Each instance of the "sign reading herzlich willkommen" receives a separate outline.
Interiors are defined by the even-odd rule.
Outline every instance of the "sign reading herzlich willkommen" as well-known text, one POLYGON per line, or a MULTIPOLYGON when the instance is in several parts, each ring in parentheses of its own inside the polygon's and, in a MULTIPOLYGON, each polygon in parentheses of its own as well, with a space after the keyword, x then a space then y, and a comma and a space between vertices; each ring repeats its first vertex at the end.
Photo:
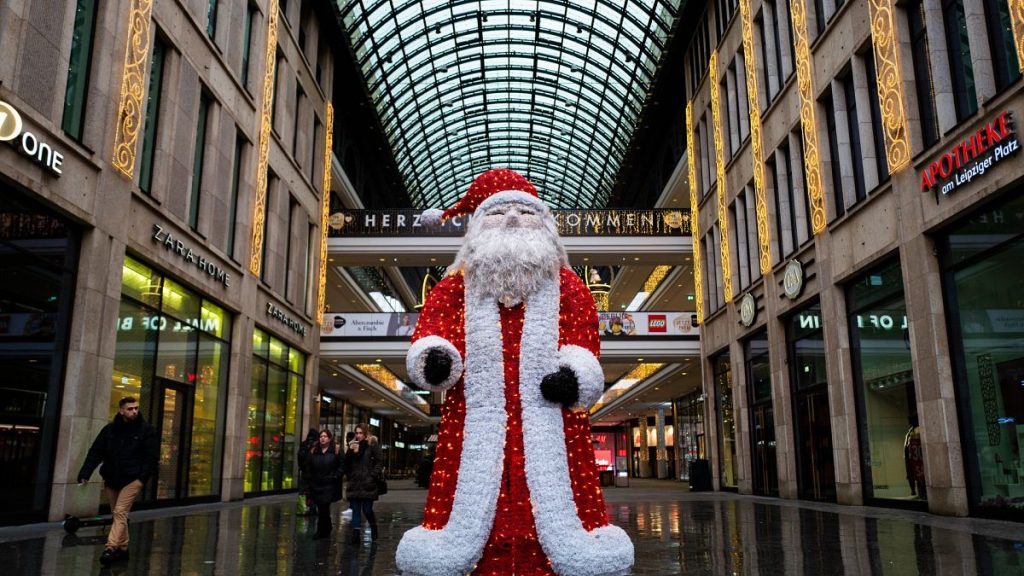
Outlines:
MULTIPOLYGON (((687 236, 691 234, 689 210, 673 209, 651 209, 647 210, 552 210, 560 235, 565 236, 687 236)), ((390 210, 348 210, 332 214, 329 219, 330 236, 347 237, 434 236, 460 236, 464 234, 469 217, 458 216, 445 220, 438 228, 432 228, 424 224, 421 219, 422 211, 413 209, 394 209, 390 210)))
POLYGON ((924 192, 930 191, 938 187, 943 195, 947 195, 963 185, 982 175, 996 164, 1014 155, 1021 149, 1010 111, 1004 111, 965 139, 955 145, 921 172, 920 190, 924 192))

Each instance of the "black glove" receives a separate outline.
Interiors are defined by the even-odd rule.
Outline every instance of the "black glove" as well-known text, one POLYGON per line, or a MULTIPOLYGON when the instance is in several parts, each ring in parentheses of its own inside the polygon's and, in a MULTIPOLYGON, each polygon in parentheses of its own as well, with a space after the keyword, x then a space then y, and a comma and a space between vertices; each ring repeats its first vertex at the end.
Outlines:
POLYGON ((578 401, 579 395, 579 386, 577 378, 574 372, 570 368, 562 366, 557 372, 546 375, 542 380, 540 386, 543 397, 551 402, 560 404, 566 407, 573 405, 578 401))
POLYGON ((424 368, 424 376, 427 382, 435 386, 439 385, 447 379, 451 373, 452 361, 450 357, 440 349, 434 348, 429 351, 425 359, 424 368))

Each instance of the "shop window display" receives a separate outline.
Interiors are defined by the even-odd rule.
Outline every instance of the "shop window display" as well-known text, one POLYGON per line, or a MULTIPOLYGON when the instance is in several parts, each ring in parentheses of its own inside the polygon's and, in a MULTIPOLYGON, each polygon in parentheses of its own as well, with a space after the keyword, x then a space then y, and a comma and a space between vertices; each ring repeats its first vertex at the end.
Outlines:
POLYGON ((852 283, 847 289, 852 359, 857 380, 862 466, 866 497, 870 499, 897 500, 923 500, 927 499, 924 459, 920 433, 909 334, 900 264, 897 259, 869 272, 852 283))
POLYGON ((682 465, 680 466, 678 478, 685 481, 690 479, 689 472, 690 462, 706 459, 704 423, 704 396, 702 392, 695 392, 674 401, 675 412, 674 421, 679 423, 679 433, 676 438, 678 448, 678 452, 681 456, 682 465))
POLYGON ((259 329, 255 329, 253 336, 253 357, 248 410, 248 442, 245 465, 244 488, 247 493, 287 490, 295 487, 296 473, 296 452, 301 441, 298 425, 301 418, 301 395, 304 387, 305 355, 259 329))
POLYGON ((116 413, 119 400, 126 395, 139 398, 144 417, 157 429, 161 439, 159 475, 155 486, 148 487, 144 499, 173 500, 217 496, 220 491, 231 317, 225 310, 151 267, 129 256, 125 258, 122 270, 122 289, 109 411, 111 417, 116 413))
POLYGON ((1024 195, 1018 194, 1009 202, 980 211, 955 228, 946 238, 943 255, 946 269, 947 309, 951 326, 951 346, 956 369, 962 432, 966 442, 964 457, 969 476, 968 484, 972 507, 980 514, 1024 521, 1024 461, 1021 450, 1024 440, 1024 272, 1019 264, 1024 260, 1024 237, 1018 216, 1024 212, 1024 195))
POLYGON ((724 353, 719 355, 712 360, 717 397, 717 422, 719 434, 719 451, 720 481, 722 488, 738 488, 737 473, 735 427, 733 401, 733 385, 730 361, 728 353, 724 353))

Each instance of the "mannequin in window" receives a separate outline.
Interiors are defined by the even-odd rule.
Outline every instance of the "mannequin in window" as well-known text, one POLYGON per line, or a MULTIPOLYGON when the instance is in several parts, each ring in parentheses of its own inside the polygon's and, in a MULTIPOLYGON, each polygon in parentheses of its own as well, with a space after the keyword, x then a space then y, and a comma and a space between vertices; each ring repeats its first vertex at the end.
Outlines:
POLYGON ((919 499, 926 499, 926 492, 923 459, 923 453, 917 415, 915 414, 910 416, 910 426, 906 434, 904 442, 904 455, 907 479, 911 490, 911 495, 915 495, 919 499))

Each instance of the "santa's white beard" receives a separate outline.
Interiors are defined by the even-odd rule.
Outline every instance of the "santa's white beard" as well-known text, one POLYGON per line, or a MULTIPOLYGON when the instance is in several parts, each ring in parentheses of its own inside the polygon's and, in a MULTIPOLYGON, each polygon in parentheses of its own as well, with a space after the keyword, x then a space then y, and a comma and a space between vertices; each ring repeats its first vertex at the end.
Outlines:
POLYGON ((465 273, 466 284, 509 307, 524 301, 546 281, 557 280, 560 268, 567 262, 565 252, 558 239, 557 234, 545 228, 538 229, 524 228, 476 228, 471 225, 467 232, 466 241, 456 257, 456 265, 462 267, 465 273))

